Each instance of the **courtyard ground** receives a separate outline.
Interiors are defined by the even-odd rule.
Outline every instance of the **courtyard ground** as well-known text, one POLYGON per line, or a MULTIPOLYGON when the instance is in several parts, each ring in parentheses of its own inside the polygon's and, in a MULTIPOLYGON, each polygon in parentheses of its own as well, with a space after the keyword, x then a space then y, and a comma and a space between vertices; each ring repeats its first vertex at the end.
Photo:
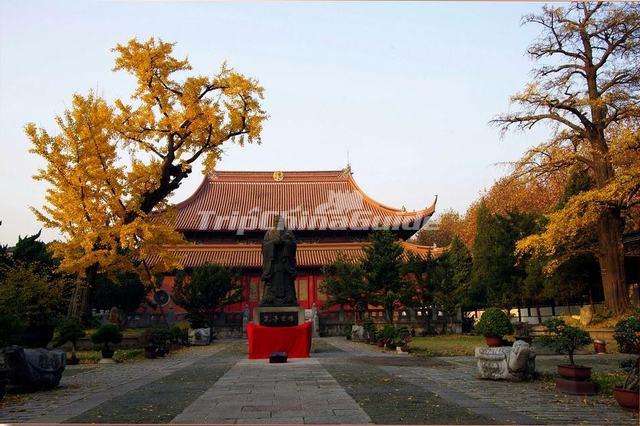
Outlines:
MULTIPOLYGON (((445 423, 474 424, 516 423, 523 424, 638 424, 638 417, 622 410, 608 397, 571 397, 556 393, 550 380, 521 383, 476 380, 474 359, 468 356, 442 357, 417 357, 384 353, 372 346, 347 341, 343 338, 315 339, 313 358, 293 360, 286 364, 269 364, 262 360, 247 360, 244 342, 220 342, 208 347, 189 348, 163 359, 135 361, 121 364, 72 366, 67 368, 60 387, 52 391, 21 395, 10 395, 0 403, 0 421, 142 423, 358 423, 423 424, 445 423)), ((579 361, 603 372, 614 369, 623 355, 582 356, 579 361)), ((539 372, 550 373, 561 358, 554 356, 540 356, 537 363, 539 372)))

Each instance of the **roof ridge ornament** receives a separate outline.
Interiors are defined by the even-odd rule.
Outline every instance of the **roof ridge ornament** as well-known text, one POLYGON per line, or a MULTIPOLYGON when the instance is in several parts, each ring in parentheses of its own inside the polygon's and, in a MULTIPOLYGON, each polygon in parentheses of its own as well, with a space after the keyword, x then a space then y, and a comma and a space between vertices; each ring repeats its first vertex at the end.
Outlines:
POLYGON ((352 172, 351 165, 348 163, 342 170, 340 176, 342 178, 347 178, 353 174, 352 172))

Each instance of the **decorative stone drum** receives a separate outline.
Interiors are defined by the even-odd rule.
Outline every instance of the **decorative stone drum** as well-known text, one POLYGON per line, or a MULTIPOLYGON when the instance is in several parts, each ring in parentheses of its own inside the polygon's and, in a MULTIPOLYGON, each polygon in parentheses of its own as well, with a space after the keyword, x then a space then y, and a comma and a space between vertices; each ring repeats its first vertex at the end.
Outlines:
POLYGON ((536 354, 533 348, 527 343, 518 339, 512 346, 490 347, 475 347, 475 354, 480 378, 498 380, 523 380, 532 379, 535 374, 535 360, 536 354))

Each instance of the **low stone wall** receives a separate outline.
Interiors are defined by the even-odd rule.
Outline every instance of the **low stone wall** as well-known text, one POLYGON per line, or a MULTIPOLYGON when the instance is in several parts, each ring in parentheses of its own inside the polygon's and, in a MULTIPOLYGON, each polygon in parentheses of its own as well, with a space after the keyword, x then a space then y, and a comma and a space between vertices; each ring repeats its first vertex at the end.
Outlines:
MULTIPOLYGON (((120 344, 116 345, 117 348, 123 349, 127 349, 138 348, 142 347, 142 343, 139 337, 133 337, 125 336, 120 344)), ((78 340, 76 348, 81 351, 87 351, 96 350, 100 349, 101 345, 94 344, 89 336, 87 336, 78 340)), ((63 345, 60 348, 66 351, 71 351, 71 344, 67 342, 63 345)))
MULTIPOLYGON (((460 321, 449 322, 445 325, 444 320, 438 320, 430 322, 431 329, 428 330, 425 323, 421 321, 394 321, 393 325, 397 328, 407 327, 409 330, 413 329, 416 336, 435 334, 458 334, 462 332, 462 325, 460 321)), ((345 336, 351 333, 351 328, 354 323, 354 319, 342 321, 327 321, 320 318, 319 324, 320 332, 320 336, 324 337, 345 336)), ((379 330, 387 323, 383 321, 375 321, 374 323, 379 330)))
POLYGON ((590 335, 592 339, 596 340, 604 340, 608 345, 616 341, 613 336, 614 332, 614 328, 601 328, 593 329, 587 328, 586 330, 590 335))

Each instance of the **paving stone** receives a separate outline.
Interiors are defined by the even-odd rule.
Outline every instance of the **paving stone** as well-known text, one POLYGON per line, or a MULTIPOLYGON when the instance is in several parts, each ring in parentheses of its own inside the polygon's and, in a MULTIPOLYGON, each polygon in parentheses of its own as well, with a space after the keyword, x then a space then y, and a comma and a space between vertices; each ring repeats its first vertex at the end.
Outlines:
POLYGON ((175 423, 196 421, 208 407, 212 411, 206 416, 207 422, 216 422, 219 418, 236 419, 237 423, 247 423, 253 420, 257 423, 303 423, 305 418, 330 418, 333 423, 370 423, 370 418, 336 381, 316 359, 297 359, 285 364, 270 364, 264 360, 241 360, 232 368, 215 384, 172 420, 175 423), (240 407, 220 404, 211 409, 212 403, 228 396, 229 384, 231 377, 239 388, 250 391, 252 402, 240 407), (329 402, 329 398, 339 401, 339 408, 344 410, 342 414, 334 412, 329 402), (322 378, 322 387, 317 383, 318 377, 322 378), (220 406, 225 407, 224 411, 219 411, 220 406))
POLYGON ((26 395, 24 400, 9 406, 3 400, 0 412, 0 421, 61 422, 79 415, 123 394, 133 393, 140 388, 209 357, 228 347, 228 343, 192 348, 173 353, 168 357, 152 360, 145 360, 121 364, 100 364, 80 373, 63 376, 60 387, 49 391, 38 392, 26 395))
MULTIPOLYGON (((314 340, 314 350, 312 359, 292 360, 285 364, 269 364, 265 361, 246 360, 242 345, 228 343, 182 351, 163 359, 87 368, 70 368, 63 378, 63 387, 51 391, 30 394, 10 404, 0 402, 0 421, 49 422, 77 421, 154 423, 172 421, 176 423, 273 424, 313 423, 317 424, 364 423, 427 424, 432 423, 463 424, 467 423, 570 424, 638 424, 637 418, 613 405, 604 405, 596 398, 569 397, 557 394, 539 382, 510 383, 475 380, 475 360, 471 357, 427 358, 400 356, 383 352, 375 347, 335 338, 314 340)), ((615 368, 622 357, 598 358, 597 371, 615 368)), ((543 357, 538 364, 545 371, 553 371, 560 357, 543 357)))

